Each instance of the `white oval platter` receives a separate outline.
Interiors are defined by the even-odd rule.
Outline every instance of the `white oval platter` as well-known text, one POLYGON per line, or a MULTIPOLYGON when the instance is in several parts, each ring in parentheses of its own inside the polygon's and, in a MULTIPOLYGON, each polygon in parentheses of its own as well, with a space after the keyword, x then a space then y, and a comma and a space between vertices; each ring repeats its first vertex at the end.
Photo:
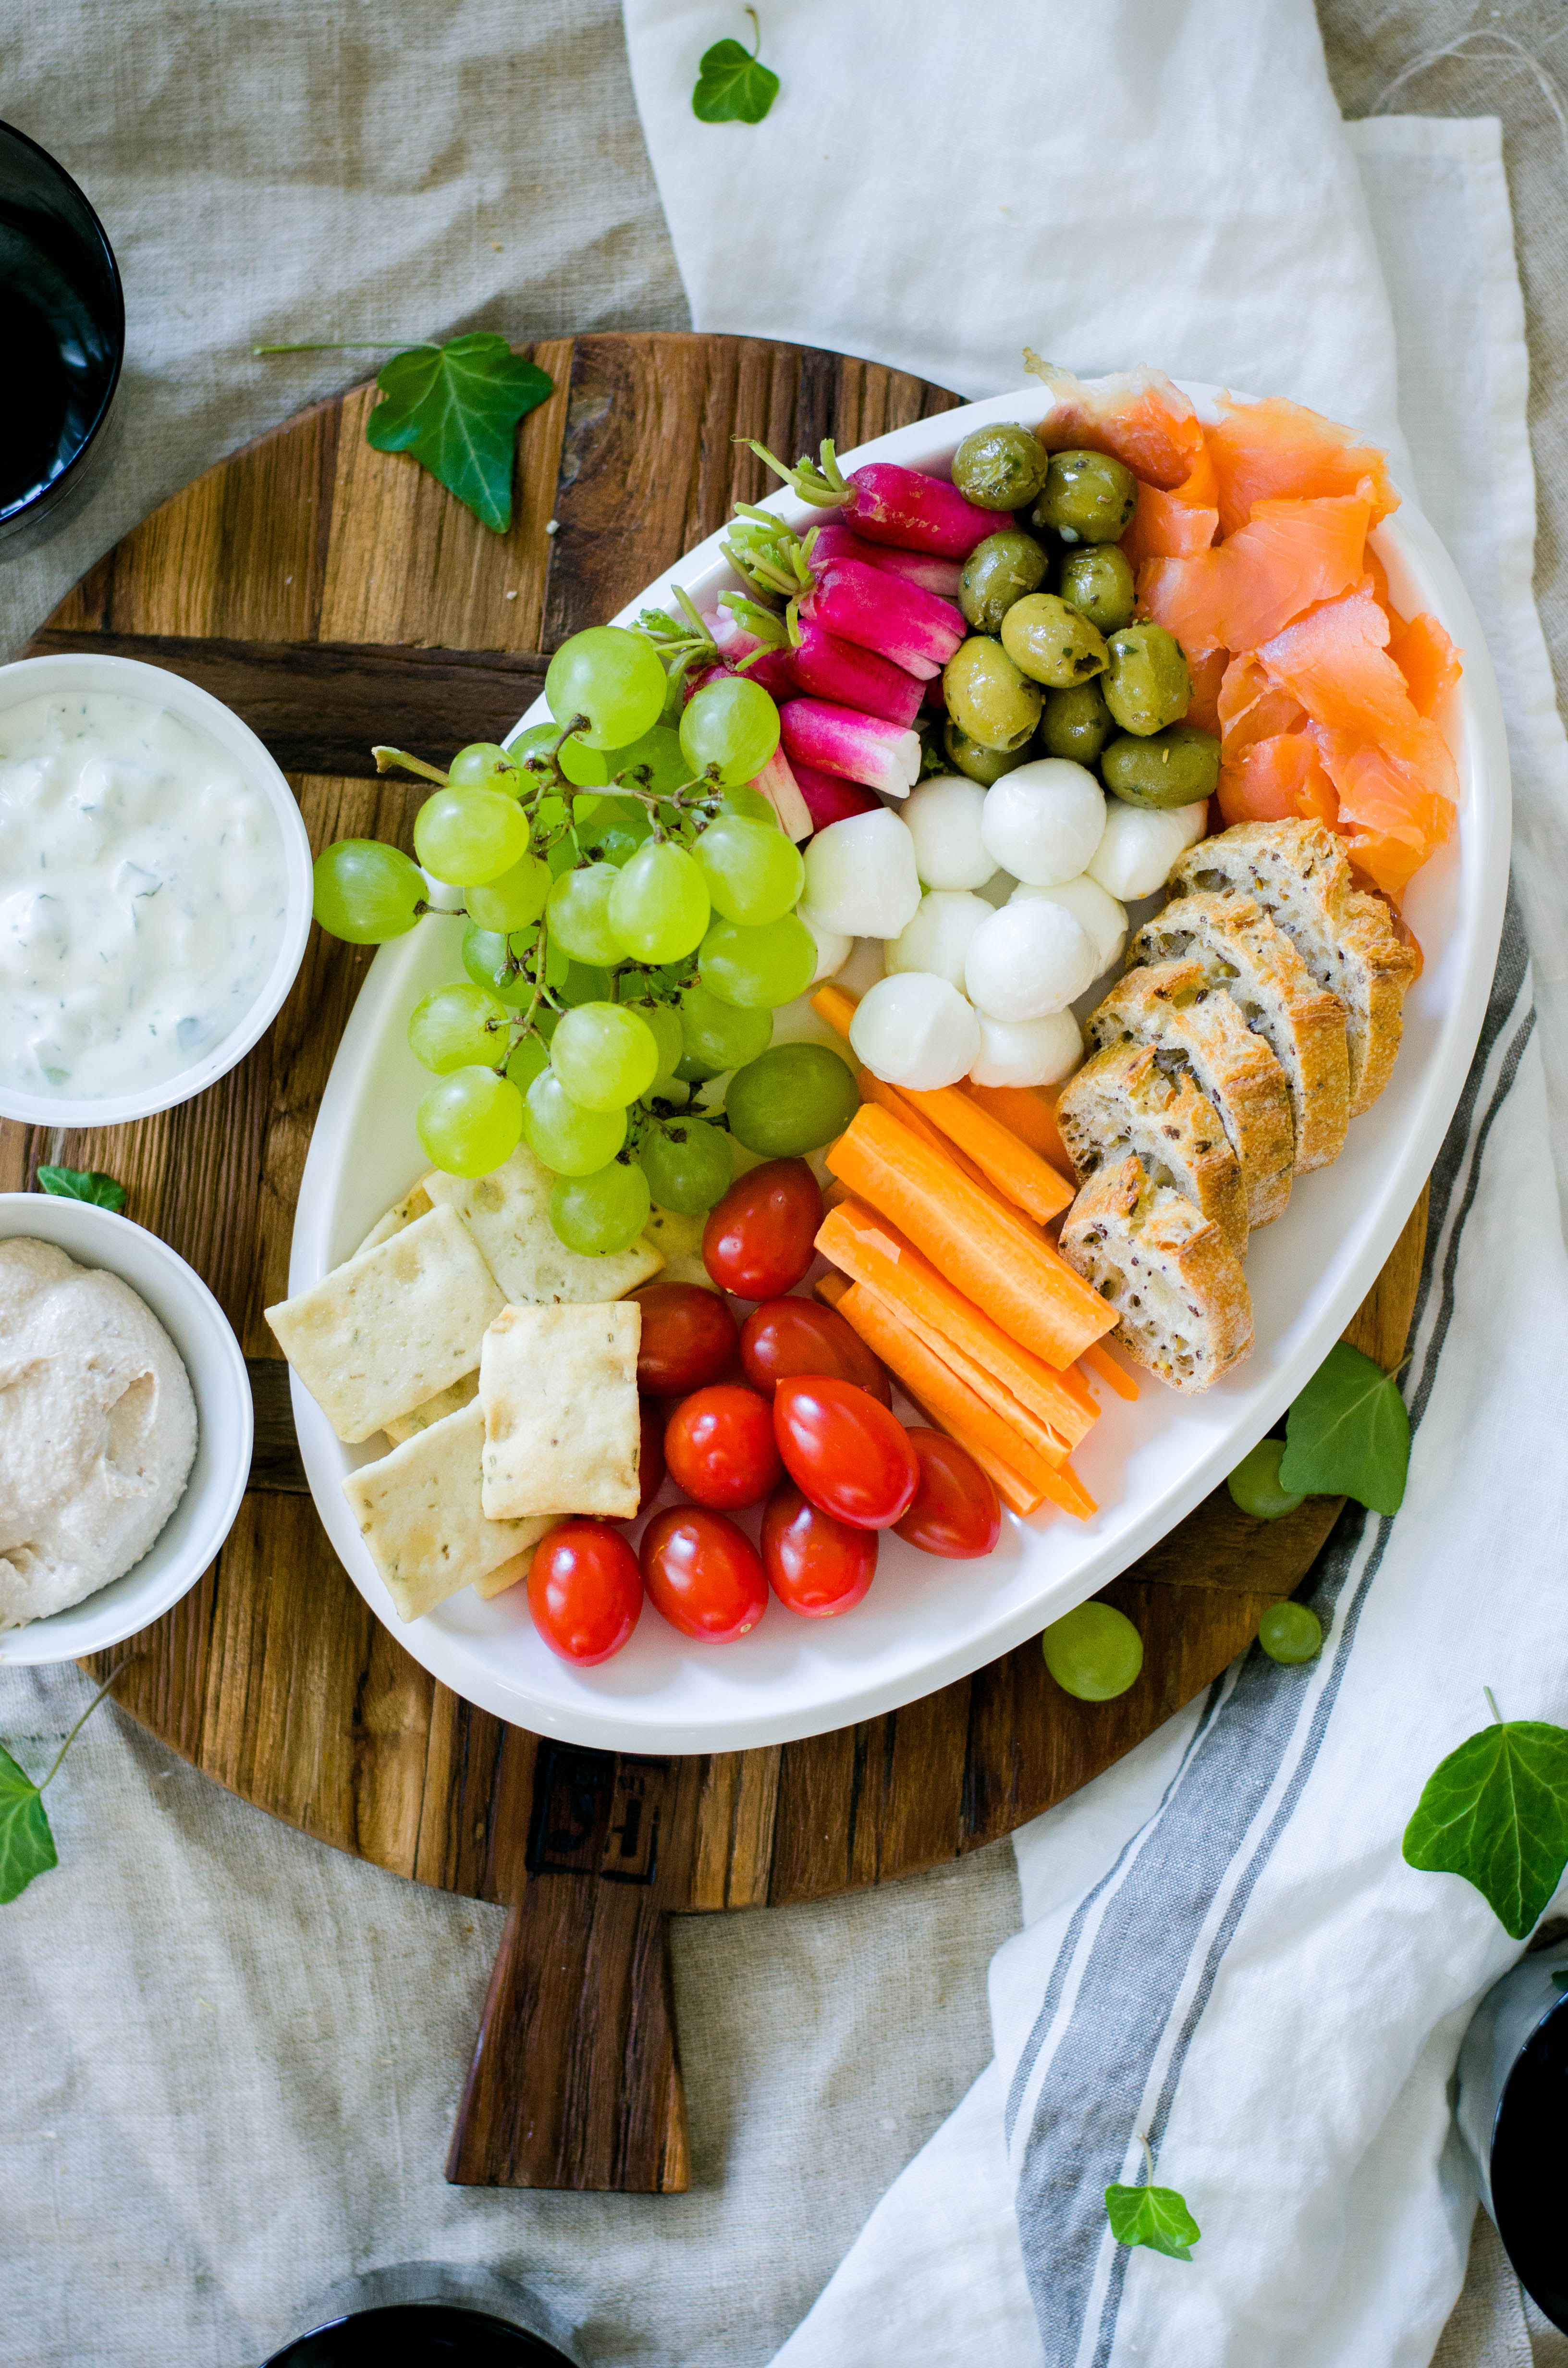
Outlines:
MULTIPOLYGON (((741 1644, 715 1649, 686 1640, 648 1609, 628 1647, 608 1665, 581 1670, 554 1656, 535 1634, 521 1588, 484 1604, 469 1589, 409 1626, 399 1622, 340 1492, 343 1474, 373 1452, 345 1447, 296 1380, 292 1402, 305 1468, 321 1519, 351 1579, 392 1634, 439 1681, 506 1721, 588 1747, 659 1753, 724 1751, 784 1742, 881 1714, 974 1670, 1042 1629, 1120 1573, 1221 1481, 1303 1386, 1372 1283, 1418 1197, 1457 1103, 1483 1018, 1504 915, 1510 842, 1509 776, 1501 703, 1478 620, 1451 560, 1409 496, 1373 538, 1402 613, 1434 610, 1463 654, 1464 676, 1441 721, 1455 750, 1461 787, 1456 832, 1414 882, 1405 908, 1426 960, 1405 1008, 1403 1047, 1390 1085, 1334 1166, 1298 1179, 1286 1217, 1253 1238, 1247 1263, 1257 1335, 1250 1360, 1204 1396, 1185 1399, 1146 1376, 1136 1406, 1111 1400, 1074 1462, 1101 1508, 1087 1524, 1050 1513, 1026 1523, 1006 1516, 999 1548, 980 1563, 941 1562, 885 1537, 873 1589, 850 1616, 824 1622, 794 1618, 777 1604, 741 1644)), ((460 972, 460 921, 434 916, 377 953, 345 1034, 320 1109, 301 1187, 289 1285, 298 1292, 349 1256, 378 1217, 425 1169, 413 1116, 426 1080, 406 1046, 406 1014, 422 992, 460 972)), ((843 457, 846 467, 877 458, 945 472, 960 438, 977 424, 1042 417, 1045 392, 1033 386, 900 428, 843 457)), ((701 609, 734 580, 713 535, 619 614, 667 603, 677 579, 701 609)), ((767 505, 797 525, 816 516, 786 492, 767 505)), ((799 1009, 779 1016, 778 1037, 818 1030, 799 1009)), ((1210 417, 1215 389, 1187 388, 1210 417)))

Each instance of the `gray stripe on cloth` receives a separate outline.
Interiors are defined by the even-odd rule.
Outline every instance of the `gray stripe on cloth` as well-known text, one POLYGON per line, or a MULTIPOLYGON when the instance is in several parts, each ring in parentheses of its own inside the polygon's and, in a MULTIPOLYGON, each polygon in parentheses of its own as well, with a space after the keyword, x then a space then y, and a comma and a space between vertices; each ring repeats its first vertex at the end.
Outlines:
MULTIPOLYGON (((1128 2253, 1108 2237, 1102 2190, 1122 2175, 1140 2108, 1167 2043, 1171 2048, 1147 2135, 1159 2145, 1190 2044, 1235 1927, 1296 1806, 1312 1769, 1341 1684, 1365 1600, 1383 1558, 1392 1521, 1348 1508, 1316 1565, 1312 1600, 1327 1628, 1340 1610, 1326 1663, 1286 1670, 1252 1650, 1221 1696, 1219 1687, 1160 1807, 1079 1910, 1061 1947, 1008 2102, 1014 2114, 1071 1983, 1072 1962, 1091 1902, 1112 1892, 1079 1978, 1072 2012, 1039 2089, 1016 2199, 1025 2267, 1050 2368, 1067 2368, 1082 2355, 1103 2256, 1111 2251, 1091 2362, 1103 2368, 1113 2345, 1128 2253), (1238 1864, 1247 1836, 1277 1790, 1280 1797, 1244 1865, 1238 1864), (1193 1961, 1226 1886, 1231 1890, 1196 1973, 1193 1961), (1168 2030, 1184 1993, 1187 2003, 1173 2041, 1168 2030)), ((1525 939, 1511 893, 1496 973, 1467 1083, 1433 1172, 1431 1218, 1413 1331, 1419 1339, 1435 1282, 1437 1301, 1412 1396, 1413 1428, 1426 1408, 1451 1314, 1459 1247, 1494 1119, 1511 1089, 1534 1024, 1525 939)))

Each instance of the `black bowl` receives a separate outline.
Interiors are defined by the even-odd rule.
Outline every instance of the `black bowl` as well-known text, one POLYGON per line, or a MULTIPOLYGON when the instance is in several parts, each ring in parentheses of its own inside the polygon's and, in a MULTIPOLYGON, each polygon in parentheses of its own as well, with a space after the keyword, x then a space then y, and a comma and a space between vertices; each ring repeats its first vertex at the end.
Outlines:
POLYGON ((0 122, 0 347, 6 360, 0 379, 0 540, 19 536, 49 518, 51 529, 82 484, 112 404, 124 357, 125 316, 120 276, 106 234, 82 190, 47 153, 16 128, 0 122))

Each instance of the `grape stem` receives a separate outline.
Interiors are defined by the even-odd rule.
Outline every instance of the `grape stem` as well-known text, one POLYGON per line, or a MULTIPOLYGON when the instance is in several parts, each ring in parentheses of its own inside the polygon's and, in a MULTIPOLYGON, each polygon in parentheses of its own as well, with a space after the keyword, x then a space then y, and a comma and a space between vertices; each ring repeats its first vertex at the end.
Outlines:
POLYGON ((444 787, 449 785, 449 777, 448 773, 403 751, 379 744, 373 746, 371 751, 379 774, 385 774, 396 767, 444 787))

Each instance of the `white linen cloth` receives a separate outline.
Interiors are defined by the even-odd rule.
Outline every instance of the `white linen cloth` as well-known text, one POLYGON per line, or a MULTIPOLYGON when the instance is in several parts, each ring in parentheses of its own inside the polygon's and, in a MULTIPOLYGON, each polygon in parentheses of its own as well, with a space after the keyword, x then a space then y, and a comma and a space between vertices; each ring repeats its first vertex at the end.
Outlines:
POLYGON ((626 0, 634 85, 697 324, 855 347, 979 395, 1015 382, 1022 341, 1085 370, 1133 360, 1308 401, 1395 440, 1394 381, 1414 482, 1468 578, 1503 682, 1518 807, 1517 888, 1482 1042, 1434 1178, 1430 1243, 1406 1385, 1415 1431, 1409 1491, 1400 1518, 1347 1517, 1322 1565, 1314 1600, 1329 1634, 1315 1665, 1286 1671, 1255 1652, 1120 1767, 1017 1838, 1027 1927, 992 1962, 995 2062, 888 2196, 779 2361, 781 2368, 940 2357, 949 2368, 1108 2368, 1157 2358, 1164 2368, 1414 2368, 1429 2359, 1461 2282, 1475 2194, 1450 2126, 1447 2086, 1471 2006, 1517 1952, 1476 1892, 1403 1866, 1399 1839, 1428 1772, 1485 1718, 1484 1682, 1512 1715, 1568 1721, 1568 1676, 1551 1582, 1568 1522, 1562 1360, 1568 1292, 1558 1179, 1568 1173, 1568 1100, 1547 1093, 1565 1054, 1559 916, 1568 883, 1568 759, 1529 586, 1534 523, 1522 318, 1495 123, 1387 120, 1341 133, 1305 5, 994 7, 966 15, 960 73, 935 7, 773 6, 764 46, 785 87, 761 131, 689 137, 690 66, 708 20, 696 0, 626 0), (1143 2132, 1205 2230, 1191 2266, 1109 2238, 1102 2191, 1140 2176, 1143 2132), (957 115, 964 133, 948 170, 933 169, 938 139, 957 115), (1527 948, 1544 951, 1538 1027, 1527 948))

